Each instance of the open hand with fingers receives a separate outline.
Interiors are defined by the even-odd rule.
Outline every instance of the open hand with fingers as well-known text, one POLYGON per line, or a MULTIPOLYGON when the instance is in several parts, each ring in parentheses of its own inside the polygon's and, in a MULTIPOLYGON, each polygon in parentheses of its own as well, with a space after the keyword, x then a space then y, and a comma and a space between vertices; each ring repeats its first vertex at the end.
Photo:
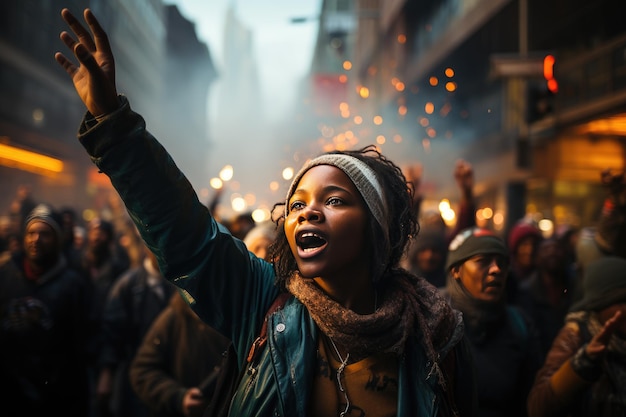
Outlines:
POLYGON ((75 35, 76 39, 66 31, 61 32, 60 37, 63 42, 72 52, 79 63, 79 67, 60 52, 55 53, 55 59, 71 77, 77 92, 91 114, 95 117, 100 117, 113 112, 120 107, 120 102, 116 91, 114 58, 109 43, 108 36, 90 9, 84 9, 84 20, 88 25, 91 33, 83 26, 69 10, 65 8, 61 12, 62 17, 75 35))
POLYGON ((601 330, 596 334, 594 336, 588 344, 586 348, 586 354, 590 359, 595 360, 599 358, 606 350, 610 340, 618 325, 622 317, 622 312, 618 310, 604 324, 601 330))

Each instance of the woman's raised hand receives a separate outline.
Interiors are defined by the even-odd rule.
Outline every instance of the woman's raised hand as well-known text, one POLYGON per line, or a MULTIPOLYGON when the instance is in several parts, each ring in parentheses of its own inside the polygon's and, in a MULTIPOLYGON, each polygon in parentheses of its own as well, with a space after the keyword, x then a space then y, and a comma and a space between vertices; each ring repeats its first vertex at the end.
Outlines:
POLYGON ((115 82, 115 70, 114 59, 106 32, 102 28, 95 16, 89 9, 84 9, 84 19, 91 30, 90 34, 68 9, 64 8, 61 12, 62 17, 75 35, 76 39, 66 31, 61 32, 60 37, 63 42, 73 53, 79 63, 79 67, 59 52, 55 53, 55 59, 71 77, 78 94, 91 114, 96 117, 102 116, 111 113, 120 107, 120 102, 118 98, 115 82))
POLYGON ((586 348, 586 354, 590 359, 595 360, 605 352, 608 346, 612 334, 614 333, 619 322, 622 318, 622 312, 618 310, 614 314, 614 315, 605 322, 601 330, 591 339, 586 348))

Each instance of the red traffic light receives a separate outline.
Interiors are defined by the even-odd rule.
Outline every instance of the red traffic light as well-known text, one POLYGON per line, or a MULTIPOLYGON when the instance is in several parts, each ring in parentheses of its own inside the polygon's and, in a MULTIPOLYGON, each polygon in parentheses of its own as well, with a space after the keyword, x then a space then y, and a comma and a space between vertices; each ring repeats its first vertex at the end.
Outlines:
POLYGON ((549 91, 553 93, 558 93, 558 84, 554 76, 554 71, 555 57, 552 55, 545 55, 543 63, 543 72, 549 91))

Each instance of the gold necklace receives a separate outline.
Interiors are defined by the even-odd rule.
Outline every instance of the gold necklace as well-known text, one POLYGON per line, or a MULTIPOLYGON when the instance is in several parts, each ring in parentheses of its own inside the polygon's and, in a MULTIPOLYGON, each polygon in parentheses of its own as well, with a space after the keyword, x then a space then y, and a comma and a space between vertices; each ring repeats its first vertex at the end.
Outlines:
POLYGON ((339 414, 339 417, 345 417, 349 410, 350 406, 350 402, 346 391, 341 381, 341 376, 348 362, 350 356, 349 351, 346 356, 344 360, 342 357, 335 343, 331 337, 327 336, 331 343, 338 358, 341 363, 336 372, 336 376, 338 387, 341 393, 343 393, 346 404, 344 411, 339 414))

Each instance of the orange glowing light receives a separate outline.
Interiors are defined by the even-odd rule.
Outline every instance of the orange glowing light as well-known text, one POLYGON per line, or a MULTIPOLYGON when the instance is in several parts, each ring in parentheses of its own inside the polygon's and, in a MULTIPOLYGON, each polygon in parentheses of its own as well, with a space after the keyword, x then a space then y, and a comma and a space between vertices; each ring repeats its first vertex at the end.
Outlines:
POLYGON ((62 161, 58 159, 34 152, 0 143, 0 162, 4 165, 16 166, 18 168, 31 171, 33 168, 46 170, 55 173, 59 173, 63 171, 64 165, 62 161), (1 161, 2 159, 7 160, 6 164, 1 161))
POLYGON ((452 92, 456 90, 456 83, 452 82, 447 82, 445 87, 447 91, 452 92))

